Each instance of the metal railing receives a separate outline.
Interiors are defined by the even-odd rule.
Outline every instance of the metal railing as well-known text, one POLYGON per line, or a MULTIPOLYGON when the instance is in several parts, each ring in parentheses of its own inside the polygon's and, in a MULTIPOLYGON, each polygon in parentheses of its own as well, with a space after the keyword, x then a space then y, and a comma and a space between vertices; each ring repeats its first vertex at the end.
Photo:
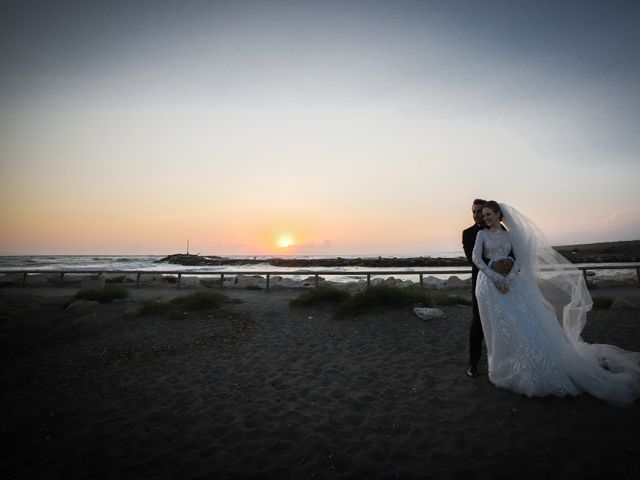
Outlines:
MULTIPOLYGON (((424 286, 424 275, 471 274, 471 267, 442 270, 429 269, 421 270, 397 270, 337 271, 318 271, 314 270, 306 271, 207 271, 180 270, 154 271, 139 270, 77 269, 52 270, 34 269, 26 269, 0 270, 0 274, 22 274, 21 284, 26 286, 29 275, 44 274, 59 276, 58 282, 61 287, 64 281, 64 276, 68 274, 79 275, 99 275, 103 274, 136 275, 136 287, 140 286, 141 275, 164 275, 177 276, 177 288, 181 288, 181 280, 183 275, 198 276, 220 276, 220 285, 223 289, 225 276, 233 277, 244 276, 255 276, 266 277, 266 289, 270 287, 271 278, 275 276, 314 276, 314 283, 317 288, 319 284, 319 278, 327 276, 367 276, 367 286, 370 286, 372 276, 390 276, 395 275, 418 276, 420 286, 424 286)), ((583 264, 575 267, 582 270, 586 281, 589 271, 596 270, 635 270, 639 284, 640 282, 640 263, 612 264, 593 264, 587 265, 583 264)))

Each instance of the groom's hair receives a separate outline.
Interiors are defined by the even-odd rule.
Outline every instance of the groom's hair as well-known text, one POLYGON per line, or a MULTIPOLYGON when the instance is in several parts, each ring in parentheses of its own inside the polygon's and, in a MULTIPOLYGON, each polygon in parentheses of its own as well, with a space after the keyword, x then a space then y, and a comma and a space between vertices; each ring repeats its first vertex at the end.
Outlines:
POLYGON ((475 200, 474 198, 472 205, 483 205, 487 203, 487 201, 483 199, 476 198, 475 200))

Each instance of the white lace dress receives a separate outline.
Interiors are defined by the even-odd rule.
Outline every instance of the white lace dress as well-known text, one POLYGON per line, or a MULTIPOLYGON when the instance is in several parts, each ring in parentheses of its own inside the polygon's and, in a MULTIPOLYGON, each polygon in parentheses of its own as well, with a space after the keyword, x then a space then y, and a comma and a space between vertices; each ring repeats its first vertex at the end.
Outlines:
POLYGON ((566 395, 576 396, 581 390, 579 386, 570 376, 575 367, 566 367, 567 356, 574 357, 570 364, 578 362, 577 354, 567 338, 554 313, 540 306, 536 292, 527 291, 519 280, 517 259, 510 273, 505 277, 492 270, 483 260, 483 256, 491 260, 506 258, 512 249, 508 231, 487 229, 479 232, 473 253, 473 260, 480 270, 476 287, 476 293, 487 350, 489 379, 494 385, 529 396, 566 395), (508 285, 508 292, 503 294, 495 286, 493 279, 499 279, 508 285))

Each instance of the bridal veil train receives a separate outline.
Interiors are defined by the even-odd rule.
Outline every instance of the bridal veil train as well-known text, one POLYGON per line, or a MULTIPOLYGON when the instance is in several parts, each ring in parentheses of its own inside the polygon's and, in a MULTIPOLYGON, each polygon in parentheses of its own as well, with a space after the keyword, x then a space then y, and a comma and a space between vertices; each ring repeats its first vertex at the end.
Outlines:
POLYGON ((506 231, 499 229, 483 230, 479 232, 472 258, 480 270, 476 291, 487 350, 490 381, 497 386, 530 396, 575 395, 585 392, 616 405, 630 406, 640 394, 640 353, 626 351, 612 345, 586 343, 581 336, 592 301, 581 271, 554 250, 533 222, 515 209, 504 204, 499 205, 506 231), (494 260, 506 257, 512 251, 516 260, 513 270, 507 277, 503 277, 489 268, 482 257, 494 260), (508 283, 508 293, 502 294, 496 286, 495 281, 508 283))

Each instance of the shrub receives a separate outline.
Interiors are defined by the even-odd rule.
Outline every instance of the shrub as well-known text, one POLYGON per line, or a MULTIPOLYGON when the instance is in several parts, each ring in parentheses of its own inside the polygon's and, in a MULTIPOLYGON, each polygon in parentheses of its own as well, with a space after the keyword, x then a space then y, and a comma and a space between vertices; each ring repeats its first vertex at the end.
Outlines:
POLYGON ((403 288, 392 286, 379 285, 366 288, 341 304, 339 311, 342 315, 359 313, 376 308, 401 308, 414 305, 419 303, 426 307, 430 307, 432 303, 427 294, 423 290, 418 287, 403 288))
POLYGON ((613 303, 615 299, 608 297, 594 297, 592 298, 593 304, 593 308, 594 310, 605 309, 609 309, 613 303))
POLYGON ((144 303, 138 311, 138 315, 160 315, 165 314, 170 312, 174 309, 173 305, 169 304, 168 302, 156 301, 150 301, 144 303))
POLYGON ((97 301, 101 303, 107 303, 117 299, 123 299, 129 297, 129 292, 125 289, 121 287, 113 287, 109 286, 101 289, 84 289, 77 292, 75 298, 79 300, 90 300, 97 301))
POLYGON ((209 292, 198 292, 174 298, 168 302, 160 301, 152 301, 144 303, 138 312, 138 315, 161 315, 168 314, 172 318, 183 318, 185 313, 219 308, 223 303, 239 303, 239 300, 235 300, 216 292, 207 291, 209 292))
POLYGON ((209 291, 205 292, 198 292, 174 298, 170 303, 177 307, 187 311, 195 311, 211 309, 220 307, 224 303, 228 303, 232 300, 230 298, 224 295, 214 291, 209 291))
POLYGON ((339 304, 346 301, 351 298, 351 295, 343 289, 328 285, 315 288, 304 293, 289 302, 291 306, 304 306, 328 304, 339 304))

